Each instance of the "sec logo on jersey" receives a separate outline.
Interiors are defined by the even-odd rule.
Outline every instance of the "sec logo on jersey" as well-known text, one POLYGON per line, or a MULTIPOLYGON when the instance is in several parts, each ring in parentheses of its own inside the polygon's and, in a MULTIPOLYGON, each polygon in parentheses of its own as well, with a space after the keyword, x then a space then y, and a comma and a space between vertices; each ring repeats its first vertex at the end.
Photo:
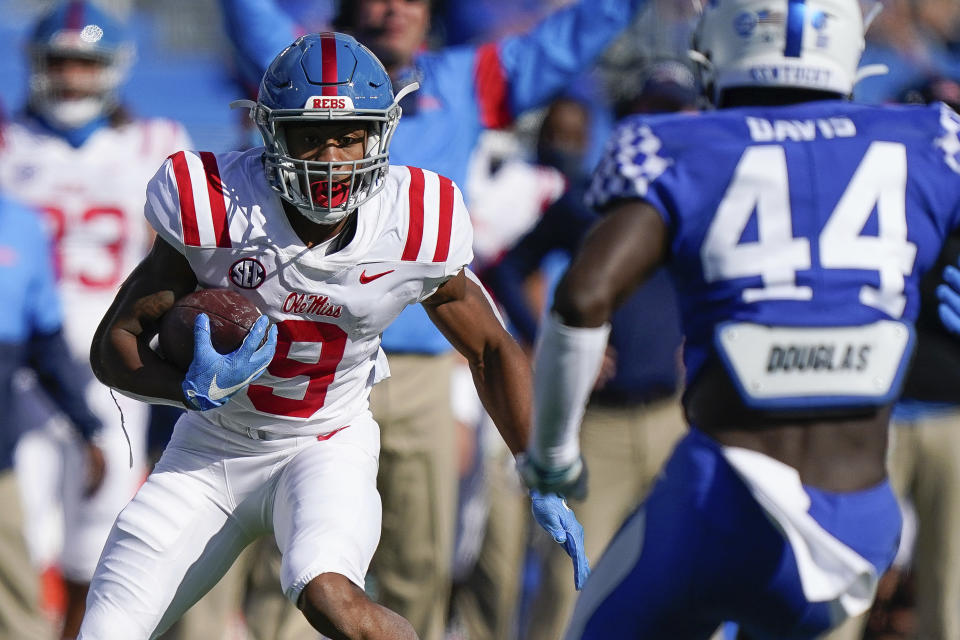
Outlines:
POLYGON ((230 268, 229 273, 230 280, 236 285, 241 288, 248 289, 256 289, 262 284, 265 278, 265 269, 261 263, 254 258, 247 257, 238 260, 233 263, 230 268))

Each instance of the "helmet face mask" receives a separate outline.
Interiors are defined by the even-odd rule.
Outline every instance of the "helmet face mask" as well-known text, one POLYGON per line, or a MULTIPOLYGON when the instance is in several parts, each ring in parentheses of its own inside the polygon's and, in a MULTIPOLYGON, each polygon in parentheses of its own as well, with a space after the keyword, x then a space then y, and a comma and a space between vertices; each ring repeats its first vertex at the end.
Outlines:
POLYGON ((702 16, 695 32, 691 57, 698 63, 702 86, 706 88, 712 101, 717 103, 721 93, 728 89, 750 87, 805 89, 849 96, 858 78, 858 64, 865 45, 864 36, 866 25, 858 0, 706 0, 702 16))
POLYGON ((293 205, 313 223, 332 224, 338 222, 378 193, 383 186, 389 162, 389 145, 401 115, 398 96, 394 97, 389 76, 374 55, 350 36, 337 33, 304 35, 279 54, 264 74, 257 102, 251 105, 251 115, 261 133, 265 145, 264 162, 268 184, 287 202, 293 205), (298 158, 291 153, 287 143, 286 132, 292 125, 335 123, 343 121, 366 127, 366 142, 363 157, 355 160, 318 161, 298 158))
POLYGON ((127 41, 125 32, 119 23, 95 6, 82 0, 71 0, 40 19, 34 29, 28 49, 31 66, 29 93, 29 102, 32 109, 56 126, 68 129, 79 128, 111 111, 118 103, 118 89, 126 78, 134 56, 132 45, 127 41))

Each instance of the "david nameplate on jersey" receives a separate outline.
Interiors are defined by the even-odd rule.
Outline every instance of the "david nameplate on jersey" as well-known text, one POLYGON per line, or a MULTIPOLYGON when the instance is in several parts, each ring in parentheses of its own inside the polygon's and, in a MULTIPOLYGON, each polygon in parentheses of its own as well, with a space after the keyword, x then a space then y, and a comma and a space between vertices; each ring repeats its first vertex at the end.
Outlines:
POLYGON ((600 560, 577 603, 567 638, 708 638, 723 619, 736 621, 749 638, 811 638, 868 609, 897 548, 902 520, 884 468, 890 407, 898 396, 913 348, 919 277, 934 264, 945 237, 960 225, 960 117, 946 106, 865 106, 847 101, 857 80, 875 69, 858 69, 867 23, 856 0, 712 0, 706 3, 693 43, 707 93, 718 109, 698 115, 636 116, 625 121, 614 134, 593 179, 588 201, 605 214, 562 280, 537 350, 534 425, 527 477, 532 486, 559 489, 576 478, 578 467, 577 423, 604 348, 611 310, 660 265, 666 264, 678 287, 685 338, 687 436, 679 443, 647 500, 629 517, 600 560))

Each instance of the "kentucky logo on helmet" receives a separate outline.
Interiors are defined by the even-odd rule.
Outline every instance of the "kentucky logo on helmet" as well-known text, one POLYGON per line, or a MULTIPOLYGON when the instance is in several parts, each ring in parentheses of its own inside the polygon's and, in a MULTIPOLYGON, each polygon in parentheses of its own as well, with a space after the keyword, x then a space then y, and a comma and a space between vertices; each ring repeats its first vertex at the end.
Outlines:
POLYGON ((714 101, 727 89, 763 86, 797 88, 849 95, 858 79, 859 60, 864 48, 865 21, 858 0, 716 0, 706 5, 696 30, 692 58, 699 64, 703 86, 712 88, 714 101))

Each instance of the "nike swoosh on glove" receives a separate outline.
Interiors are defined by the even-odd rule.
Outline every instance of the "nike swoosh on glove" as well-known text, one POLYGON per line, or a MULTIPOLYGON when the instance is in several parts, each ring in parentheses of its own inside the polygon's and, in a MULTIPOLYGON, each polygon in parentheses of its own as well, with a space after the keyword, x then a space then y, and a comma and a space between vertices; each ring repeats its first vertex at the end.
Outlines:
POLYGON ((268 317, 261 315, 250 330, 239 348, 228 355, 220 354, 212 345, 210 337, 210 321, 206 314, 201 313, 196 317, 194 329, 194 357, 183 381, 182 387, 188 406, 196 410, 204 411, 221 406, 234 394, 244 388, 264 372, 272 359, 276 348, 277 334, 277 325, 270 326, 268 317), (266 333, 267 341, 258 348, 266 333))
POLYGON ((584 530, 572 511, 561 497, 553 493, 542 494, 533 489, 530 493, 532 504, 533 515, 539 525, 551 535, 556 542, 562 544, 566 552, 571 558, 573 562, 575 589, 581 590, 590 573, 589 561, 586 556, 584 544, 584 530))

